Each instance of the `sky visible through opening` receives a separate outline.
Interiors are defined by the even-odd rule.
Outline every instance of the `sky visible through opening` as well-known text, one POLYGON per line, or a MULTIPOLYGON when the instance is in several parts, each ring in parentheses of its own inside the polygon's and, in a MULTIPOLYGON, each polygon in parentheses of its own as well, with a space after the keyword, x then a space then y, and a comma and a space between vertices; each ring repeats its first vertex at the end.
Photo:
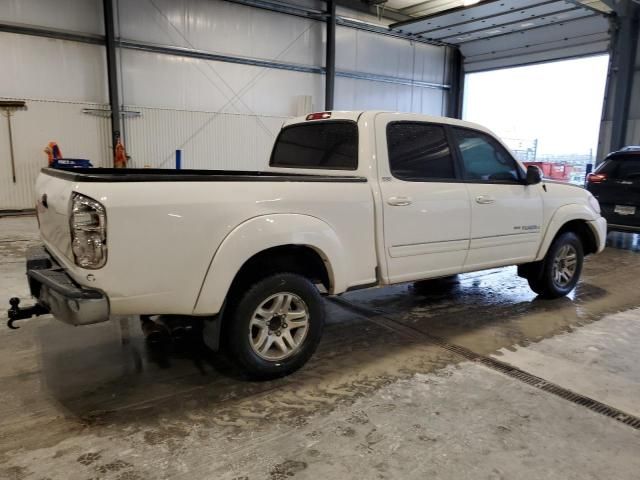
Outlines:
POLYGON ((588 155, 592 150, 594 157, 597 148, 602 106, 605 88, 608 63, 608 55, 597 56, 484 72, 466 74, 465 84, 463 118, 486 126, 502 137, 511 148, 521 140, 522 146, 538 138, 538 155, 565 155, 569 154, 588 155))

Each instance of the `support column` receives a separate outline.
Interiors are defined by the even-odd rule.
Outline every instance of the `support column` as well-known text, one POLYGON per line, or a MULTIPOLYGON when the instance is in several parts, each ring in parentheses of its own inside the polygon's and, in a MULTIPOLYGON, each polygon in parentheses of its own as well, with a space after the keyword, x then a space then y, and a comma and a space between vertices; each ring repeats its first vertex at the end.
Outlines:
POLYGON ((450 75, 447 82, 450 86, 447 95, 447 116, 453 118, 462 119, 464 79, 464 72, 463 57, 459 49, 455 47, 448 47, 450 54, 447 56, 449 65, 444 68, 449 68, 450 75))
MULTIPOLYGON (((638 46, 640 27, 639 20, 640 6, 631 0, 624 0, 615 4, 615 15, 611 19, 611 39, 609 69, 602 116, 600 144, 598 150, 597 160, 602 160, 607 153, 620 149, 631 141, 627 136, 629 120, 632 110, 631 105, 634 82, 640 82, 640 75, 636 71, 636 57, 638 46)), ((638 106, 633 109, 638 111, 638 106)))
POLYGON ((112 160, 115 161, 115 152, 116 146, 121 135, 121 124, 120 105, 118 83, 118 68, 116 55, 115 32, 115 23, 113 7, 113 0, 103 0, 105 31, 105 41, 107 65, 107 76, 108 82, 109 100, 111 112, 111 120, 112 140, 113 156, 112 160))
POLYGON ((616 74, 614 90, 612 126, 611 149, 616 150, 625 146, 628 121, 630 109, 631 94, 634 80, 635 61, 638 41, 638 6, 633 2, 628 2, 623 16, 619 17, 616 39, 614 48, 616 74))
POLYGON ((327 0, 327 12, 328 16, 326 22, 326 31, 327 37, 326 41, 325 92, 325 110, 333 110, 334 106, 335 67, 335 55, 336 33, 336 7, 335 0, 327 0))

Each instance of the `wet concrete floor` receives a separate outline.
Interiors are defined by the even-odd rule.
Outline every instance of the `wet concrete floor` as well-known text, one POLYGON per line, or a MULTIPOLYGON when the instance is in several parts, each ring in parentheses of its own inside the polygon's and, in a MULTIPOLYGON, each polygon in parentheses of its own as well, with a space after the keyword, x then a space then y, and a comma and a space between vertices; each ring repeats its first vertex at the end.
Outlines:
MULTIPOLYGON (((430 342, 429 334, 484 355, 489 355, 626 412, 640 417, 640 355, 637 345, 640 334, 639 286, 640 242, 635 235, 610 234, 609 247, 599 256, 588 258, 581 283, 569 297, 552 301, 538 300, 512 267, 474 273, 450 279, 355 292, 342 297, 359 311, 328 301, 329 322, 318 352, 303 370, 285 379, 259 383, 245 381, 224 359, 204 349, 196 335, 161 351, 150 351, 144 344, 136 318, 119 318, 105 324, 73 328, 46 316, 24 323, 19 331, 0 329, 0 479, 145 479, 204 478, 247 479, 322 478, 636 478, 640 467, 640 431, 462 358, 430 342)), ((23 259, 25 248, 39 242, 33 217, 0 218, 0 300, 13 296, 28 298, 23 259)))

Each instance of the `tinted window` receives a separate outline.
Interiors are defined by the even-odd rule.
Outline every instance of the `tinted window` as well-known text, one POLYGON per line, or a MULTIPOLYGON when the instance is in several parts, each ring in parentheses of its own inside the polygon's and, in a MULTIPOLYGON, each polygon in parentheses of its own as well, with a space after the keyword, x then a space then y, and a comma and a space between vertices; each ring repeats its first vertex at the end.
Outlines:
POLYGON ((497 141, 488 135, 477 131, 459 128, 454 128, 454 132, 461 155, 465 171, 465 179, 495 182, 518 182, 520 177, 519 168, 515 161, 497 141))
POLYGON ((597 173, 602 173, 606 174, 608 178, 620 180, 640 180, 640 158, 635 158, 624 157, 620 158, 610 159, 606 161, 597 169, 597 173))
POLYGON ((453 159, 443 126, 422 123, 400 122, 395 122, 387 125, 387 138, 390 168, 393 176, 400 179, 412 181, 417 181, 433 179, 455 179, 455 173, 453 159))
POLYGON ((357 170, 358 135, 356 122, 342 121, 340 122, 321 122, 296 125, 284 128, 276 141, 271 159, 270 165, 280 167, 342 169, 357 170))

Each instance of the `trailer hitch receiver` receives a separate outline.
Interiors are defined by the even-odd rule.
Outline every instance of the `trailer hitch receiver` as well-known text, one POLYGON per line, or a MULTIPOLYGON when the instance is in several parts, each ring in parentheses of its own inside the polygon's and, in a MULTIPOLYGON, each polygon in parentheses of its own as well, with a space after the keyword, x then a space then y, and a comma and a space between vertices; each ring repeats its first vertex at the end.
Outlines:
POLYGON ((38 303, 25 308, 19 308, 20 299, 16 297, 12 297, 9 301, 11 307, 8 311, 8 319, 7 326, 11 329, 17 329, 20 327, 14 326, 14 322, 21 320, 28 319, 34 316, 38 316, 49 313, 48 309, 38 303))

